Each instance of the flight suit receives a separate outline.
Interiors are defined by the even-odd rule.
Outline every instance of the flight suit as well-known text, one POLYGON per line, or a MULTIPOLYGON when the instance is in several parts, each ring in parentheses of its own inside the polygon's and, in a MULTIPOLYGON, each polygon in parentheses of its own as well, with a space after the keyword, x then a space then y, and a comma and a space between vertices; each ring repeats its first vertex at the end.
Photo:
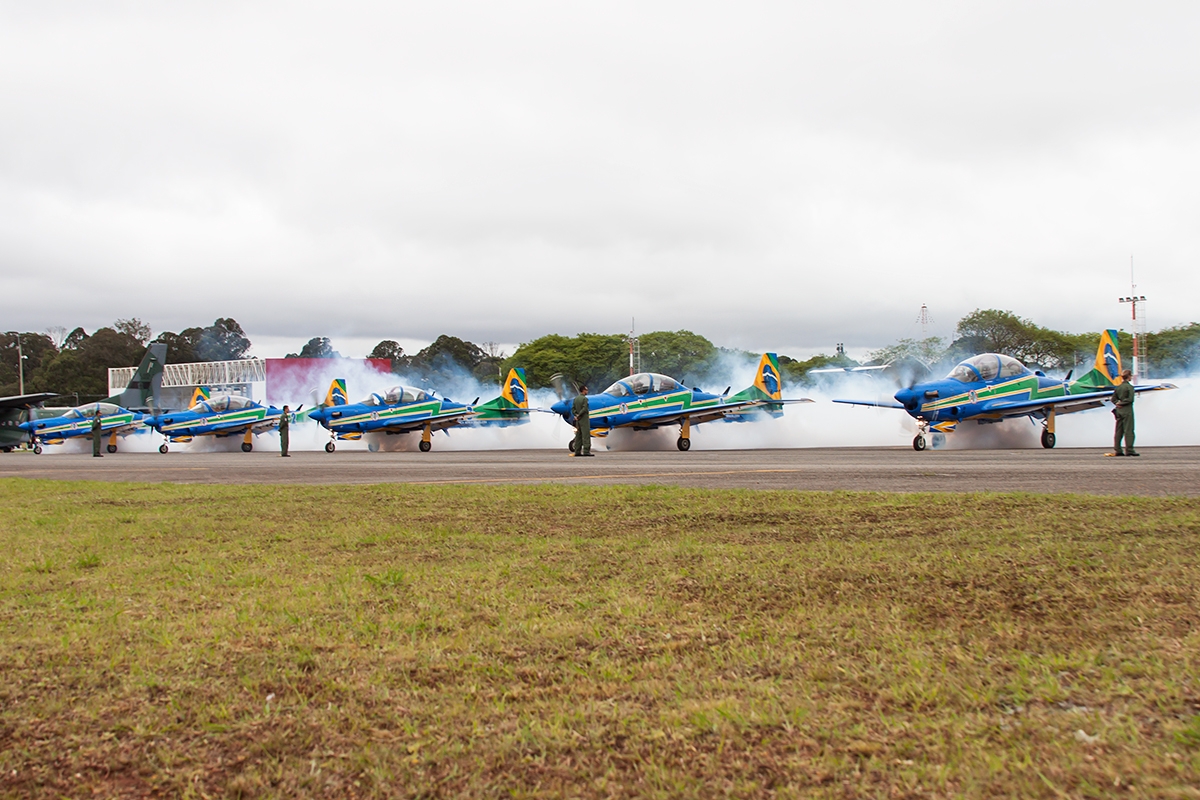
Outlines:
POLYGON ((102 423, 101 416, 98 414, 94 416, 91 426, 91 435, 92 441, 93 457, 102 457, 101 451, 102 423))
POLYGON ((576 420, 576 434, 574 442, 574 449, 575 455, 590 455, 590 444, 591 446, 589 407, 586 395, 581 394, 576 396, 572 402, 572 412, 576 420))
POLYGON ((1121 442, 1124 437, 1125 449, 1124 455, 1135 455, 1134 446, 1135 432, 1133 407, 1135 396, 1134 386, 1128 382, 1122 382, 1113 392, 1115 424, 1114 443, 1114 451, 1117 456, 1122 454, 1121 442))
POLYGON ((281 456, 288 457, 289 441, 289 412, 284 412, 281 416, 278 429, 280 440, 281 452, 281 456))

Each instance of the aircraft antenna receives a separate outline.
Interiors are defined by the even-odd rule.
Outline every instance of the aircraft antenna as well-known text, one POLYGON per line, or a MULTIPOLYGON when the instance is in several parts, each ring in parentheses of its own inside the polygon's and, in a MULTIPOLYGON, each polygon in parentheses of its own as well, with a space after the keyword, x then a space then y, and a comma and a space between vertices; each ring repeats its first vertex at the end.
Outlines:
POLYGON ((1143 295, 1139 296, 1136 292, 1137 287, 1134 281, 1133 256, 1131 255, 1130 264, 1131 296, 1118 298, 1120 303, 1129 303, 1131 307, 1132 319, 1133 354, 1132 359, 1132 379, 1135 384, 1143 377, 1148 377, 1148 366, 1145 359, 1146 317, 1144 306, 1147 298, 1143 295), (1143 307, 1139 315, 1139 305, 1143 307))

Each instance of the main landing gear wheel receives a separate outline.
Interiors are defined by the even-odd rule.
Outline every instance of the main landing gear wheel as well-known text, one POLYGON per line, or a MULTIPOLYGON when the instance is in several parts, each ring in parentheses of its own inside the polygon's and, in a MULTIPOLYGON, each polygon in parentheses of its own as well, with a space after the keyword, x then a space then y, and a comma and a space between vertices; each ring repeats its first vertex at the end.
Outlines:
POLYGON ((33 449, 34 453, 40 455, 43 451, 43 449, 41 445, 35 445, 33 449))
POLYGON ((568 442, 568 448, 569 452, 574 453, 575 453, 575 442, 576 441, 572 440, 568 442))
POLYGON ((114 455, 118 450, 117 445, 113 444, 109 444, 107 447, 107 452, 114 455))
POLYGON ((919 433, 913 440, 912 444, 914 451, 924 451, 926 448, 926 440, 924 436, 919 433))
POLYGON ((678 450, 687 452, 686 451, 690 450, 690 438, 682 437, 682 436, 677 439, 677 443, 676 443, 678 450))
POLYGON ((328 441, 324 448, 327 453, 333 453, 336 449, 335 445, 333 441, 328 441))
POLYGON ((168 445, 164 443, 157 450, 162 454, 167 454, 169 450, 168 445))
POLYGON ((369 442, 367 446, 369 451, 373 453, 380 451, 380 446, 378 442, 369 442))
POLYGON ((431 443, 427 441, 421 441, 419 444, 419 450, 422 452, 429 452, 431 449, 431 443))
POLYGON ((0 451, 5 452, 3 453, 8 453, 12 452, 12 447, 8 446, 2 446, 4 447, 0 447, 0 451))
POLYGON ((1041 432, 1041 443, 1043 448, 1050 449, 1054 448, 1056 443, 1056 436, 1053 432, 1046 431, 1041 432))
POLYGON ((243 452, 251 452, 253 448, 252 443, 248 442, 242 442, 241 448, 243 452))

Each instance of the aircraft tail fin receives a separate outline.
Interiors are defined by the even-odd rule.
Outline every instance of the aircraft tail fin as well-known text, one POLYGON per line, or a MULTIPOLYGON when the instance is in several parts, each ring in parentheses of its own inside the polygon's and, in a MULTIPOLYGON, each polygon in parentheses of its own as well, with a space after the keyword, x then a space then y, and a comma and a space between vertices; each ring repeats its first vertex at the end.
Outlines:
POLYGON ((1093 391, 1116 386, 1123 382, 1121 375, 1122 368, 1118 345, 1118 334, 1116 330, 1110 329, 1101 333, 1093 369, 1071 384, 1071 391, 1093 391))
POLYGON ((335 378, 331 383, 324 400, 322 406, 338 406, 348 404, 348 398, 346 386, 346 380, 342 378, 335 378))
POLYGON ((142 360, 124 391, 107 398, 103 401, 121 406, 125 408, 137 410, 158 408, 160 404, 160 394, 163 370, 167 354, 167 345, 163 343, 152 343, 148 347, 142 360))
POLYGON ((199 402, 210 399, 211 395, 211 391, 209 387, 200 386, 195 388, 188 405, 189 408, 196 405, 199 402))
POLYGON ((777 356, 773 353, 763 353, 760 359, 755 378, 754 384, 729 398, 731 401, 750 400, 782 400, 782 377, 777 356))
POLYGON ((475 418, 477 422, 521 423, 529 420, 526 412, 529 408, 528 395, 524 368, 512 368, 501 387, 501 394, 496 398, 483 404, 474 405, 475 418))

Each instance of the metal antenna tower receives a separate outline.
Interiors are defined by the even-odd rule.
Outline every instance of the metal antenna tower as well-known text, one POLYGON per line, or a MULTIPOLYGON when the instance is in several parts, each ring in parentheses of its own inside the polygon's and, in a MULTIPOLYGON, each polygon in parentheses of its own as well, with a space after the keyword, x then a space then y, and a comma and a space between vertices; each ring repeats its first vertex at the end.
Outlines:
POLYGON ((1132 358, 1132 379, 1135 384, 1143 377, 1147 377, 1148 369, 1145 358, 1146 321, 1144 307, 1139 315, 1139 306, 1146 302, 1146 297, 1137 295, 1134 281, 1133 258, 1131 254, 1130 264, 1131 282, 1131 296, 1119 298, 1119 302, 1131 304, 1132 320, 1133 353, 1132 358))
POLYGON ((629 348, 629 367, 631 376, 641 371, 640 342, 635 333, 635 318, 631 318, 631 330, 628 338, 629 348))
POLYGON ((927 305, 923 303, 916 321, 921 324, 922 332, 922 339, 928 338, 928 326, 934 321, 928 309, 927 305))

